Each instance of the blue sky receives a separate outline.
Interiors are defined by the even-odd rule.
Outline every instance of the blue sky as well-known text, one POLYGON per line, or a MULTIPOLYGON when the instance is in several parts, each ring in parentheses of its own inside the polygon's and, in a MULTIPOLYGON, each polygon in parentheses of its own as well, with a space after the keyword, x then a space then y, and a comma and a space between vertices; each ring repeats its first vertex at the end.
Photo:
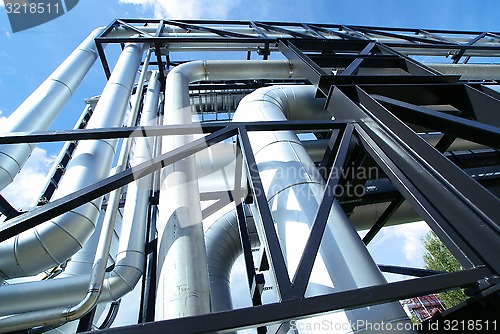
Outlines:
MULTIPOLYGON (((402 0, 352 1, 322 0, 313 1, 303 0, 272 1, 267 0, 151 0, 81 0, 75 8, 66 14, 52 21, 37 27, 13 34, 4 8, 0 8, 0 110, 3 116, 8 116, 62 61, 94 28, 110 23, 114 18, 139 17, 232 19, 291 21, 405 27, 414 27, 434 29, 479 30, 500 31, 498 16, 500 12, 500 1, 496 0, 469 1, 463 0, 431 0, 409 1, 402 0)), ((67 122, 72 122, 74 115, 81 111, 83 104, 82 99, 99 93, 104 84, 101 66, 95 66, 55 125, 55 127, 64 127, 67 122)))
MULTIPOLYGON (((315 1, 301 0, 251 0, 80 0, 79 4, 68 13, 50 22, 31 29, 13 34, 10 28, 5 9, 0 6, 0 125, 21 103, 70 53, 94 28, 109 24, 114 18, 146 18, 191 19, 195 18, 214 19, 235 19, 273 21, 291 21, 359 25, 461 30, 500 31, 500 0, 423 0, 417 1, 395 0, 369 0, 355 1, 319 0, 315 1)), ((385 229, 373 242, 372 250, 379 263, 390 264, 421 265, 419 239, 427 231, 423 223, 410 226, 385 229), (381 246, 387 240, 392 241, 381 246)), ((27 164, 26 172, 15 186, 8 188, 3 194, 15 204, 22 205, 33 192, 34 185, 43 184, 43 177, 56 153, 54 146, 47 145, 33 153, 34 159, 27 164)), ((84 106, 83 99, 100 94, 106 79, 98 61, 52 127, 58 129, 71 128, 84 106)))

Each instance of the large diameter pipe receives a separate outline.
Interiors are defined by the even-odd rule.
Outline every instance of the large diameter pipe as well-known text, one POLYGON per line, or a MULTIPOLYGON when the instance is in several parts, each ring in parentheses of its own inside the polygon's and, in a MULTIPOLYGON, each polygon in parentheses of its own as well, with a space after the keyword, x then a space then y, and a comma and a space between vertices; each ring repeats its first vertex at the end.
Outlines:
MULTIPOLYGON (((5 127, 2 129, 2 133, 42 131, 48 129, 94 63, 98 56, 94 39, 104 30, 100 28, 93 31, 48 78, 8 117, 5 127)), ((11 183, 28 158, 35 147, 36 143, 23 143, 25 144, 5 145, 0 145, 0 190, 4 188, 11 183)))
MULTIPOLYGON (((159 205, 160 217, 157 225, 159 235, 157 296, 155 316, 157 320, 208 313, 210 309, 209 288, 205 246, 203 232, 199 191, 194 157, 192 156, 170 165, 163 171, 159 205)), ((251 78, 286 78, 294 76, 293 69, 288 61, 261 61, 257 62, 247 61, 197 61, 178 66, 169 73, 166 80, 165 125, 191 124, 191 109, 189 95, 189 83, 194 81, 251 78)), ((169 136, 164 138, 162 145, 163 153, 191 142, 193 135, 169 136)))
MULTIPOLYGON (((56 266, 64 261, 79 250, 94 230, 102 199, 101 197, 16 236, 0 244, 0 275, 6 278, 10 278, 35 275, 46 269, 56 266)), ((123 120, 135 78, 144 50, 142 45, 127 44, 124 49, 102 94, 87 128, 118 127, 122 125, 123 120)), ((116 140, 92 140, 81 142, 78 146, 58 189, 53 199, 58 199, 99 181, 106 177, 109 173, 116 147, 116 140)))
MULTIPOLYGON (((309 156, 297 137, 292 131, 258 132, 249 133, 251 143, 264 188, 273 217, 290 276, 295 274, 308 236, 308 232, 314 221, 324 189, 324 182, 309 156)), ((342 291, 387 283, 361 240, 337 201, 332 206, 323 238, 306 291, 306 297, 336 291, 342 291)), ((295 90, 305 90, 312 100, 317 90, 313 87, 301 87, 285 86, 259 89, 242 100, 234 116, 233 121, 286 121, 285 113, 299 104, 290 101, 290 97, 296 96, 295 90)), ((365 323, 396 322, 410 323, 400 304, 393 302, 319 317, 309 321, 321 321, 328 320, 345 323, 347 326, 361 320, 365 323)), ((359 327, 351 330, 367 330, 359 327)))
MULTIPOLYGON (((114 269, 105 275, 99 302, 106 302, 117 300, 134 288, 142 274, 144 257, 145 232, 147 215, 147 209, 149 202, 149 190, 151 186, 151 176, 146 176, 128 185, 117 254, 114 269)), ((72 273, 71 277, 58 278, 50 280, 14 284, 3 286, 0 290, 0 316, 56 308, 75 304, 84 298, 90 277, 89 273, 82 276, 80 267, 77 273, 72 273)), ((141 119, 140 126, 156 125, 157 109, 160 85, 155 74, 150 81, 141 119)), ((136 141, 132 166, 146 161, 152 157, 153 137, 138 137, 136 141)))
MULTIPOLYGON (((202 219, 194 157, 190 156, 167 167, 162 172, 162 179, 159 208, 160 216, 157 222, 159 246, 158 251, 158 277, 155 319, 158 320, 210 313, 208 277, 205 248, 203 237, 202 219)), ((191 124, 191 111, 188 90, 189 74, 183 72, 184 67, 177 67, 167 75, 165 90, 165 104, 164 125, 191 124)), ((165 137, 162 142, 162 151, 166 152, 193 141, 193 135, 165 137)))

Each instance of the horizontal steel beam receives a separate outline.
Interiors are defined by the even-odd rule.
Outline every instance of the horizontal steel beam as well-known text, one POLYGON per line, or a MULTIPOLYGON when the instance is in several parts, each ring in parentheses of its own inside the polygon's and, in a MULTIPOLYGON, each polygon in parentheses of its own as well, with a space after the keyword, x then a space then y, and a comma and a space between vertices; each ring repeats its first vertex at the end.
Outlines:
POLYGON ((86 187, 82 189, 27 212, 0 225, 0 243, 18 234, 79 206, 106 194, 127 184, 186 157, 233 136, 236 134, 236 129, 232 128, 218 130, 213 133, 152 159, 138 165, 125 170, 112 176, 108 177, 97 183, 86 187))
POLYGON ((104 330, 102 334, 139 334, 143 333, 154 334, 182 333, 186 334, 203 333, 225 333, 237 330, 275 324, 287 321, 304 319, 313 315, 351 309, 429 294, 459 287, 473 286, 477 281, 486 277, 489 271, 484 268, 475 268, 459 272, 442 274, 381 285, 294 300, 215 313, 169 320, 159 321, 144 324, 120 327, 104 330))
POLYGON ((249 131, 308 130, 328 130, 340 128, 344 126, 345 122, 331 121, 324 120, 320 121, 281 121, 255 122, 213 122, 201 124, 185 125, 174 125, 144 126, 113 128, 85 129, 70 130, 40 131, 28 133, 21 132, 6 134, 0 134, 0 144, 32 143, 68 141, 79 140, 106 139, 176 135, 208 133, 226 128, 234 130, 239 127, 244 127, 249 131))

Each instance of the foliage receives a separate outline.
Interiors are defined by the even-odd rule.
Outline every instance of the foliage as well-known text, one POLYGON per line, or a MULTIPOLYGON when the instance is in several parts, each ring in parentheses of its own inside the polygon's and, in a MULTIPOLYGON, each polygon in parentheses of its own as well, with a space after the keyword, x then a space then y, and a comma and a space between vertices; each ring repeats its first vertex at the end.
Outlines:
MULTIPOLYGON (((432 230, 423 239, 425 251, 423 258, 426 268, 430 270, 435 270, 439 271, 452 272, 458 271, 463 269, 459 263, 452 254, 445 246, 432 230)), ((438 295, 448 309, 460 303, 468 298, 463 289, 459 289, 440 293, 438 295)))

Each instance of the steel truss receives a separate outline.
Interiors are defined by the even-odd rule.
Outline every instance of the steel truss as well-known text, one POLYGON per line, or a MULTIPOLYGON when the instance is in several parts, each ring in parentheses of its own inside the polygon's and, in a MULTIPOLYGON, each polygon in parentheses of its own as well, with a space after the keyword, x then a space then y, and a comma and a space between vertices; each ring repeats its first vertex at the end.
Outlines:
MULTIPOLYGON (((244 200, 240 189, 233 189, 230 198, 235 202, 253 307, 191 317, 153 322, 151 300, 143 299, 141 320, 144 324, 103 330, 112 333, 189 333, 222 332, 246 328, 258 328, 259 333, 275 333, 287 330, 287 321, 306 318, 312 315, 383 303, 458 288, 469 288, 468 292, 477 300, 485 290, 498 301, 498 276, 500 272, 500 211, 500 154, 500 94, 497 79, 467 81, 457 74, 443 74, 417 59, 421 56, 439 56, 451 63, 466 66, 477 57, 500 58, 500 34, 493 32, 466 32, 273 22, 228 21, 116 20, 110 24, 96 41, 105 73, 109 78, 110 72, 103 45, 134 42, 149 43, 156 54, 156 64, 163 80, 168 69, 188 59, 174 59, 177 49, 244 52, 248 60, 254 52, 266 59, 279 52, 311 83, 317 87, 317 96, 327 98, 326 108, 336 121, 295 121, 248 123, 209 122, 200 124, 205 137, 110 177, 86 188, 17 216, 0 225, 0 242, 83 204, 221 141, 233 138, 242 154, 238 163, 235 184, 241 184, 243 168, 247 171, 251 194, 244 200), (421 216, 460 262, 464 269, 454 273, 442 273, 413 268, 379 265, 382 271, 404 274, 417 278, 389 284, 303 298, 333 200, 339 200, 346 213, 352 213, 366 198, 336 198, 332 189, 339 184, 364 184, 373 180, 336 177, 331 171, 342 169, 349 164, 358 167, 369 165, 378 166, 380 177, 392 186, 387 194, 373 197, 372 201, 389 203, 363 240, 367 245, 405 201, 421 216), (326 181, 325 191, 295 276, 290 280, 248 137, 248 131, 304 130, 325 135, 330 142, 319 165, 326 181), (261 242, 265 248, 260 263, 254 263, 243 208, 244 202, 252 202, 258 209, 257 221, 266 235, 261 242), (281 302, 263 305, 260 297, 264 284, 261 272, 268 264, 281 302), (486 150, 470 151, 466 160, 458 160, 446 150, 458 139, 463 139, 485 146, 486 150), (434 147, 416 133, 423 130, 427 132, 439 132, 444 134, 434 147), (485 180, 471 176, 485 170, 492 174, 485 180)), ((0 135, 0 144, 121 138, 136 136, 160 136, 193 133, 201 127, 184 125, 59 131, 0 135)), ((239 82, 201 82, 204 89, 252 87, 274 83, 239 82)), ((151 287, 155 284, 150 267, 146 280, 151 287)), ((221 199, 220 194, 202 194, 202 198, 221 199)), ((154 236, 147 247, 154 254, 154 236)), ((479 317, 482 313, 477 312, 468 316, 479 317)))

